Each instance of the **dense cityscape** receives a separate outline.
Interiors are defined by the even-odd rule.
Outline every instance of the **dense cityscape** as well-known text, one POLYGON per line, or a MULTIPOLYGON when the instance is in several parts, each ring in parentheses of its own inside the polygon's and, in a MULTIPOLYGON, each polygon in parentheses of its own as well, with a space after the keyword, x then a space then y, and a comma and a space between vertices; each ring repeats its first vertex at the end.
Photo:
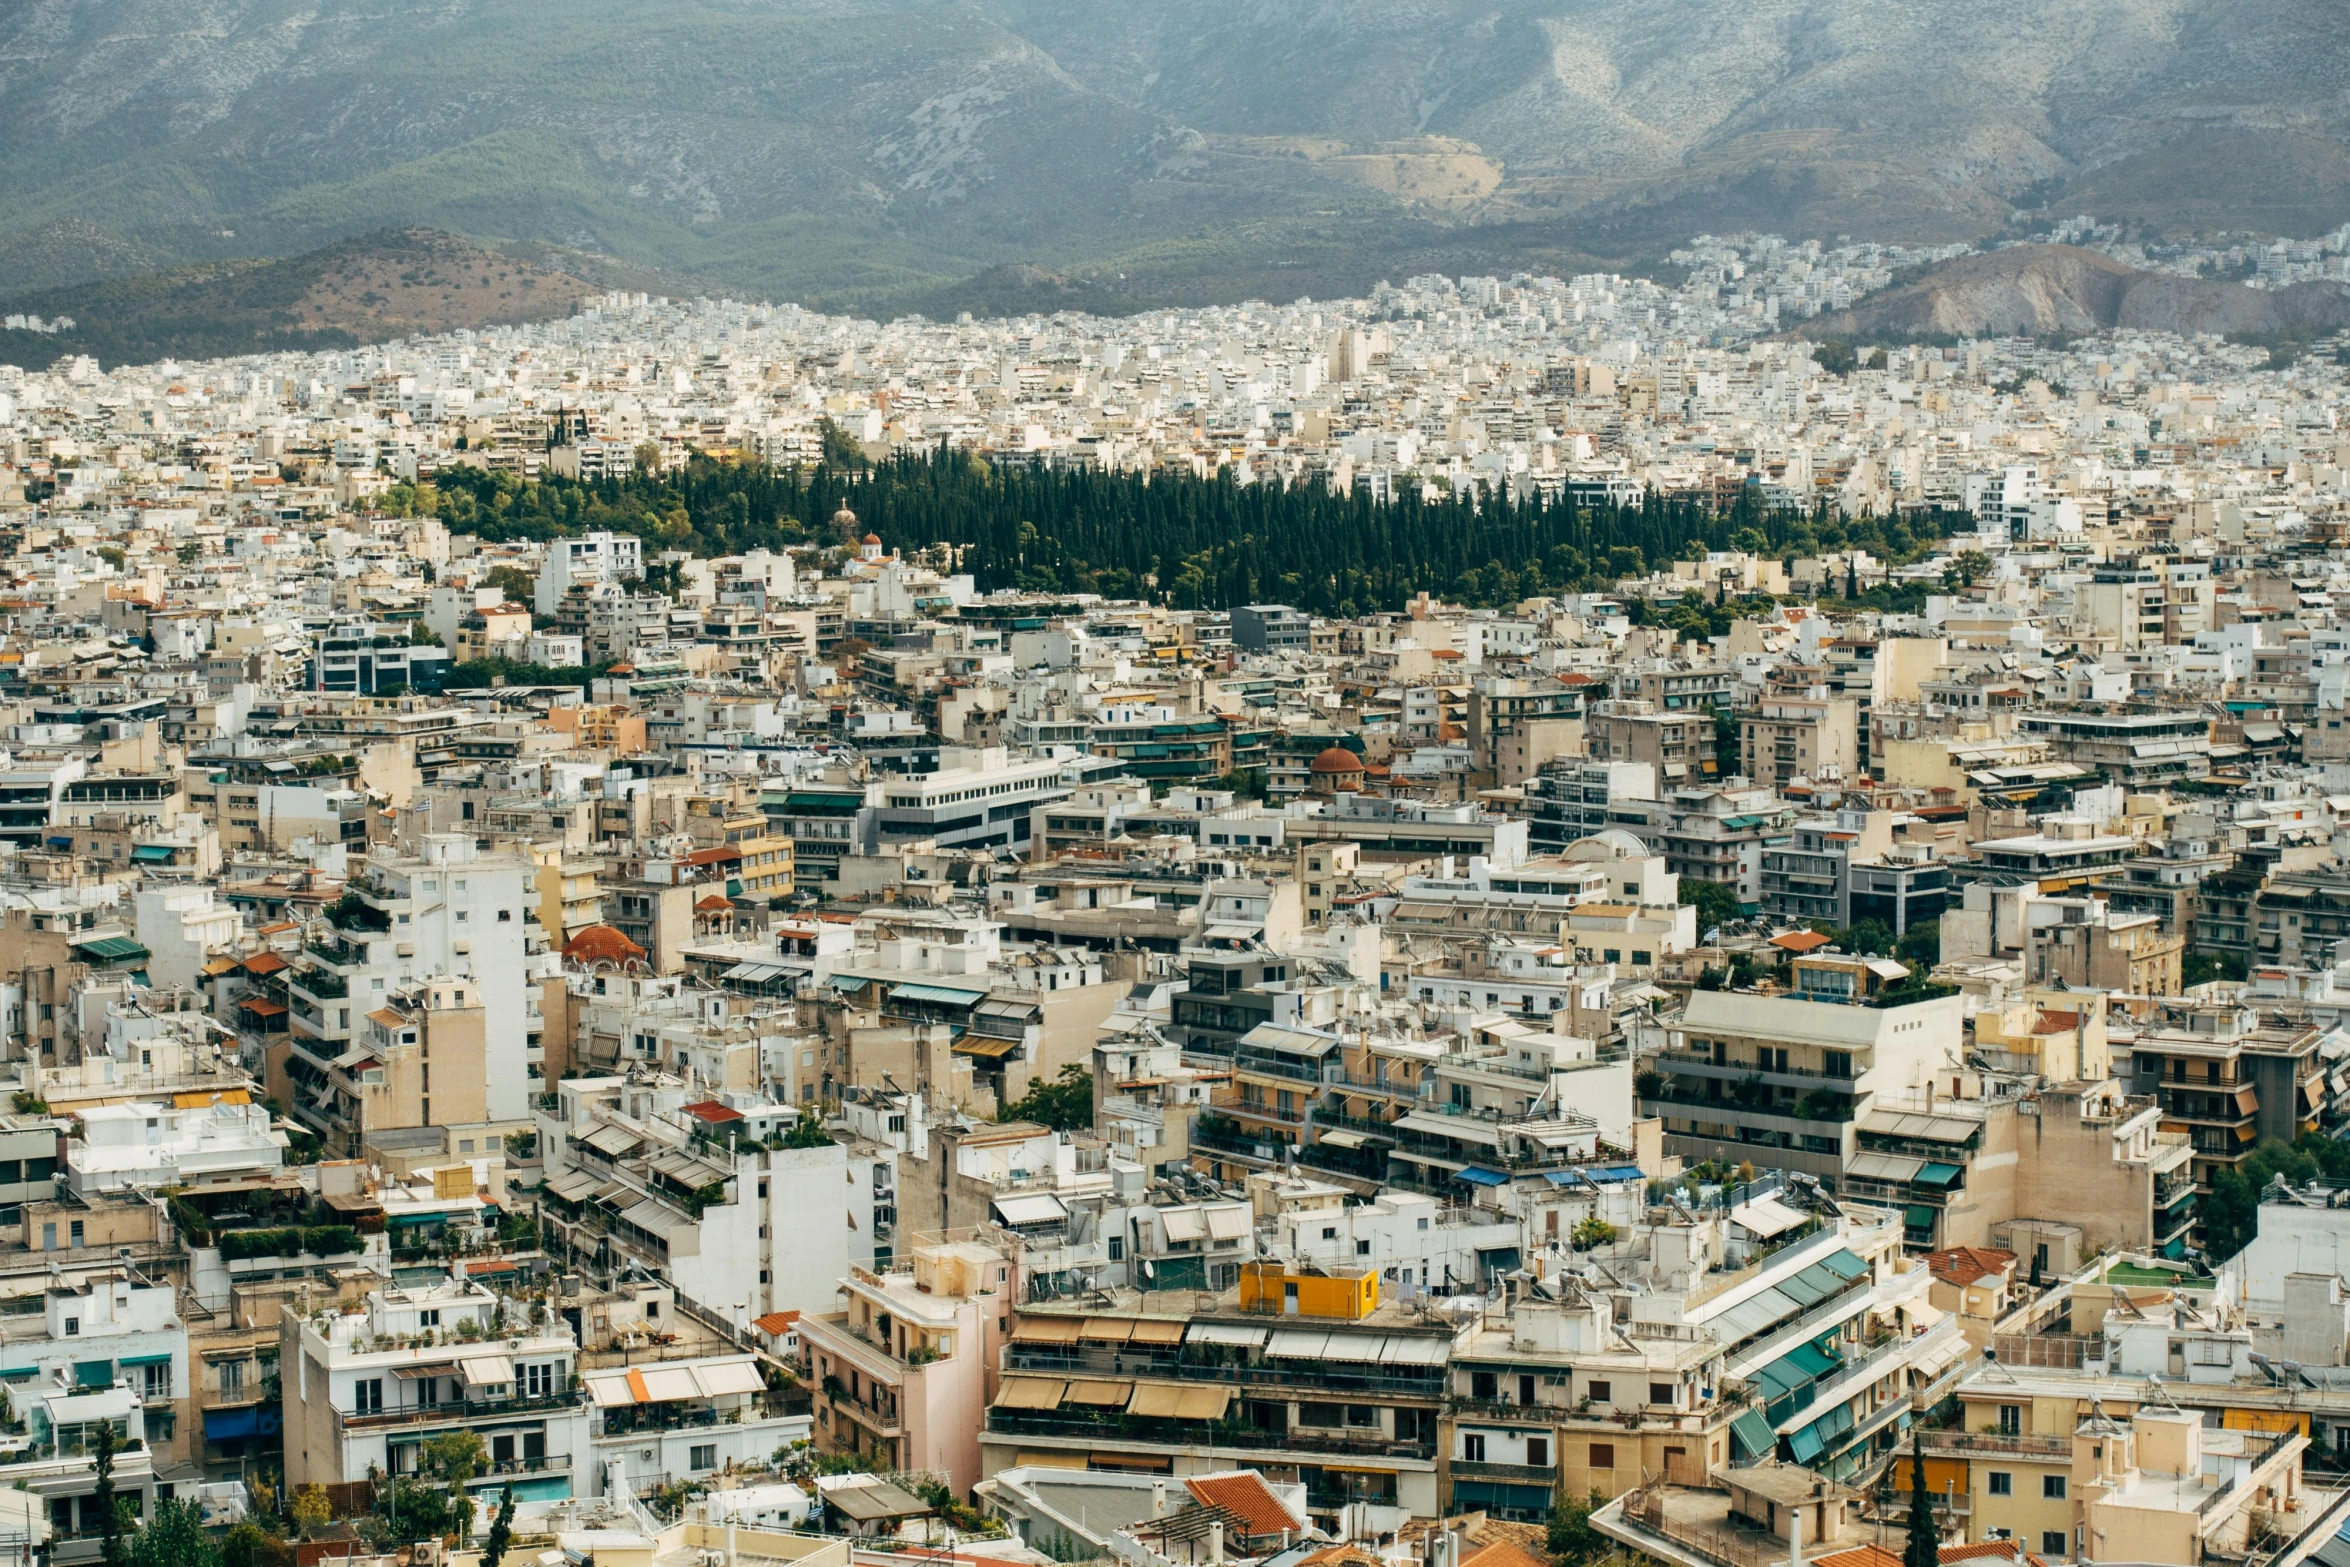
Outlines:
MULTIPOLYGON (((2350 344, 2146 330, 1866 342, 1808 329, 1969 248, 1701 237, 1654 277, 1417 276, 1356 299, 944 322, 610 291, 568 318, 313 353, 0 371, 0 1003, 0 1542, 53 1567, 851 1564, 1426 1567, 1959 1563, 2340 1564, 2350 1517, 2350 683, 2350 344), (1343 524, 1346 557, 1296 540, 1343 524)), ((2052 237, 2142 268, 2278 291, 2342 279, 2350 238, 2169 244, 2082 218, 2052 237)))

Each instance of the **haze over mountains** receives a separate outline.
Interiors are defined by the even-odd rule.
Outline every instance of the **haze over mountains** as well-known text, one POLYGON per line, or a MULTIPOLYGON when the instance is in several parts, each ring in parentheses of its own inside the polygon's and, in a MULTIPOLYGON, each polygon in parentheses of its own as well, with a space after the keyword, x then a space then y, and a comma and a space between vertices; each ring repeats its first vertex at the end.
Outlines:
POLYGON ((2020 200, 2177 226, 2311 233, 2350 218, 2344 35, 2336 7, 2309 0, 1131 0, 1112 5, 1052 0, 304 0, 28 0, 0 20, 0 294, 235 256, 287 255, 353 234, 412 224, 557 247, 552 264, 595 280, 600 264, 656 268, 741 292, 877 310, 1074 297, 1137 304, 1353 290, 1413 270, 1566 266, 1657 251, 1704 229, 1955 239, 1997 230, 2020 200))

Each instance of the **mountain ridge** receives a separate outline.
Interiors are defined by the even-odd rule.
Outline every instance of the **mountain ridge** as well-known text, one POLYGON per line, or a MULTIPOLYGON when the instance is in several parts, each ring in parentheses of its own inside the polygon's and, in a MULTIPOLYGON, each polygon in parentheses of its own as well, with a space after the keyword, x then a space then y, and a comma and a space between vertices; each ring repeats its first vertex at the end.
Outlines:
POLYGON ((355 234, 408 224, 566 250, 746 292, 880 314, 1012 266, 1127 283, 1123 296, 1233 298, 1302 275, 1402 272, 1428 254, 1487 254, 1505 272, 1535 254, 1650 255, 1703 230, 1968 240, 2002 229, 2016 205, 2098 203, 2099 216, 2309 233, 2350 219, 2349 34, 2320 0, 1807 0, 1131 0, 1113 9, 1046 0, 571 0, 558 27, 525 0, 27 0, 0 22, 0 295, 167 266, 301 252, 355 234))

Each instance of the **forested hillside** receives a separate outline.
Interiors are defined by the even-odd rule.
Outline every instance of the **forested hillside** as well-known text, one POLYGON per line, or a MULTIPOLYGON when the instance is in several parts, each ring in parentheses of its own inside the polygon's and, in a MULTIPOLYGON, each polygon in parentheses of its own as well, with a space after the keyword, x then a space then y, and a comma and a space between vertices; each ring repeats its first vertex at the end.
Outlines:
POLYGON ((997 466, 958 451, 927 457, 900 457, 872 469, 826 466, 798 469, 698 461, 681 474, 584 485, 559 479, 531 482, 466 468, 442 472, 435 488, 394 490, 389 503, 401 511, 438 513, 452 530, 495 540, 548 537, 601 528, 638 533, 653 550, 686 548, 699 556, 837 540, 828 521, 845 505, 890 547, 910 551, 941 543, 968 546, 961 559, 983 590, 1014 588, 1159 598, 1188 609, 1272 600, 1335 616, 1397 608, 1420 590, 1480 605, 1506 604, 1537 593, 1602 588, 1698 548, 1738 546, 1779 559, 1856 546, 1899 564, 1919 558, 1948 530, 1944 519, 1839 519, 1763 509, 1754 491, 1726 513, 1652 495, 1641 505, 1622 509, 1510 500, 1489 492, 1424 503, 1415 493, 1388 504, 1320 486, 1237 485, 1229 480, 997 466))

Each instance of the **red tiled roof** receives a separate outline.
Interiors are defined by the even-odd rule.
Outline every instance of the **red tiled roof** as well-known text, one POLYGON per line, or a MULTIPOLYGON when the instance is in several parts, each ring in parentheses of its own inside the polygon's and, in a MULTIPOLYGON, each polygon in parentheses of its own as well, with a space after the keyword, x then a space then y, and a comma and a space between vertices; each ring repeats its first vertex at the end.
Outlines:
POLYGON ((1515 1539, 1504 1539, 1475 1550, 1462 1558, 1460 1567, 1553 1567, 1551 1559, 1530 1549, 1515 1539))
POLYGON ((774 1335, 786 1333, 795 1327, 801 1313, 795 1310, 788 1310, 769 1313, 754 1319, 753 1326, 763 1333, 774 1335))
POLYGON ((1925 1260, 1930 1271, 1937 1280, 1959 1286, 1967 1285, 1986 1277, 2004 1273, 2013 1268, 2017 1261, 2016 1254, 2000 1249, 1967 1247, 1956 1247, 1929 1253, 1925 1260))
POLYGON ((241 966, 250 974, 265 975, 286 969, 289 965, 284 957, 275 952, 265 951, 245 958, 241 966))
POLYGON ((1810 953, 1831 944, 1832 937, 1812 931, 1795 931, 1770 938, 1770 944, 1799 955, 1810 953))
POLYGON ((699 900, 694 906, 696 912, 711 912, 731 909, 732 905, 728 899, 721 895, 713 894, 699 900))
POLYGON ((1202 1505, 1221 1508, 1250 1536, 1274 1535, 1301 1527, 1301 1521, 1292 1515, 1255 1471, 1243 1471, 1238 1473, 1184 1479, 1184 1485, 1202 1505))
POLYGON ((684 1106, 684 1112, 706 1122, 720 1123, 745 1119, 742 1113, 713 1099, 684 1106))

